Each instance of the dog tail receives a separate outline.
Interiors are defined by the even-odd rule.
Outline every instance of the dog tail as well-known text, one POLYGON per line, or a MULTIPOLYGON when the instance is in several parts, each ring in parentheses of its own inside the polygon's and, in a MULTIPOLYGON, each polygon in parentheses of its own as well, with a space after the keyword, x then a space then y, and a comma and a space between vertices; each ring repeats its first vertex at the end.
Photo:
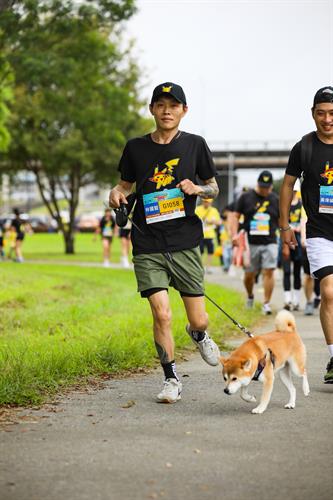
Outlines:
POLYGON ((281 310, 277 315, 275 319, 275 326, 277 331, 284 332, 295 332, 296 330, 296 324, 294 316, 288 311, 286 310, 281 310))

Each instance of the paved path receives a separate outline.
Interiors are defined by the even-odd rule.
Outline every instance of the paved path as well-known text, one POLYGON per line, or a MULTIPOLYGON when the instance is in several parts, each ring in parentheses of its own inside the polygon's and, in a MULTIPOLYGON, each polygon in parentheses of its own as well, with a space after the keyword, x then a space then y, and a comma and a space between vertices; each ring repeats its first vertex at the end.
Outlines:
MULTIPOLYGON (((0 500, 142 500, 146 499, 191 500, 221 499, 226 500, 328 500, 332 498, 333 486, 332 474, 333 454, 332 424, 333 402, 333 386, 323 385, 322 376, 328 358, 319 323, 318 312, 312 317, 306 317, 300 311, 296 316, 298 326, 308 350, 308 366, 311 394, 307 399, 302 395, 300 384, 297 380, 297 406, 295 410, 285 410, 283 406, 287 400, 287 392, 277 379, 269 409, 262 416, 249 413, 253 405, 243 402, 238 395, 226 396, 223 392, 220 369, 207 366, 197 354, 178 366, 184 388, 182 401, 174 405, 157 405, 153 398, 161 386, 161 370, 124 379, 117 379, 105 382, 103 390, 74 393, 60 399, 57 405, 48 405, 42 409, 25 411, 22 423, 12 426, 0 434, 0 500)), ((208 277, 211 280, 241 289, 240 280, 220 275, 208 277)), ((281 306, 281 293, 277 290, 273 301, 277 307, 281 306)), ((274 320, 270 319, 261 330, 270 329, 274 320)), ((262 384, 255 383, 254 392, 259 393, 262 384)))

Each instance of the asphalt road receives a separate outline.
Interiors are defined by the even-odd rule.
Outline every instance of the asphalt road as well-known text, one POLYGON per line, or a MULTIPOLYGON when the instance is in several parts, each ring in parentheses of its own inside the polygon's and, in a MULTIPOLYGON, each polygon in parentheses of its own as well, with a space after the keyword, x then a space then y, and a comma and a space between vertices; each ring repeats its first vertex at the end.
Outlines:
MULTIPOLYGON (((317 313, 312 317, 305 317, 301 311, 295 314, 298 327, 308 350, 308 369, 311 394, 306 398, 302 395, 300 380, 295 380, 297 395, 296 408, 292 410, 283 409, 288 397, 283 384, 277 378, 269 407, 263 415, 251 415, 250 410, 256 405, 244 402, 238 395, 228 396, 224 394, 220 368, 212 368, 205 364, 198 355, 191 356, 189 361, 177 365, 183 384, 183 399, 175 405, 158 405, 154 399, 161 386, 161 373, 159 369, 150 373, 105 382, 101 390, 75 392, 63 397, 55 404, 21 412, 20 423, 6 427, 7 432, 0 432, 0 500, 141 500, 145 499, 192 500, 214 499, 233 500, 331 500, 333 493, 332 465, 333 461, 332 417, 333 409, 333 385, 324 385, 322 380, 328 357, 317 313)), ((219 275, 209 279, 240 288, 239 279, 219 275)), ((275 292, 273 302, 277 308, 282 306, 280 284, 275 292)), ((269 319, 260 331, 267 331, 272 327, 273 319, 269 319)), ((261 384, 253 382, 254 394, 260 394, 261 384)))

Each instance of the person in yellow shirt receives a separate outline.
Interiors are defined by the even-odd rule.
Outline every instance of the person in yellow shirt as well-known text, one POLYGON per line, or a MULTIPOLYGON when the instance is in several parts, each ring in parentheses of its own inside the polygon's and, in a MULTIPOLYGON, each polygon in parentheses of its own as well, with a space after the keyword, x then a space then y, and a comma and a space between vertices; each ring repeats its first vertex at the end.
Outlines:
POLYGON ((15 260, 15 253, 17 234, 15 228, 10 224, 12 223, 8 222, 5 225, 4 240, 5 256, 9 259, 15 260))
POLYGON ((221 219, 218 210, 212 206, 213 199, 203 199, 201 204, 197 206, 195 212, 197 216, 201 219, 203 226, 203 239, 200 244, 200 249, 202 256, 207 248, 206 272, 210 274, 211 270, 212 259, 214 252, 214 239, 216 235, 215 228, 221 224, 221 219))

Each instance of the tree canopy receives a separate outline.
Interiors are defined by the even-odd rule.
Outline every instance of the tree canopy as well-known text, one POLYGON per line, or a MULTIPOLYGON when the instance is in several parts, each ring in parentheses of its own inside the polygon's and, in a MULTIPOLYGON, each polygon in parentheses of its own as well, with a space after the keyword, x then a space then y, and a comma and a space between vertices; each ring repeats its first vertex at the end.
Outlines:
POLYGON ((141 72, 131 57, 131 46, 123 48, 122 33, 123 22, 133 14, 135 9, 133 0, 104 1, 40 0, 15 1, 11 8, 0 13, 0 46, 4 62, 12 69, 15 79, 9 124, 9 130, 12 138, 9 150, 5 157, 7 169, 12 171, 29 170, 35 174, 41 195, 51 214, 57 221, 64 234, 67 252, 73 252, 73 235, 75 212, 78 204, 80 187, 92 182, 111 182, 116 175, 119 158, 126 140, 131 136, 145 132, 148 120, 141 117, 142 103, 138 97, 141 72), (64 226, 57 201, 61 197, 68 201, 70 223, 64 226))

